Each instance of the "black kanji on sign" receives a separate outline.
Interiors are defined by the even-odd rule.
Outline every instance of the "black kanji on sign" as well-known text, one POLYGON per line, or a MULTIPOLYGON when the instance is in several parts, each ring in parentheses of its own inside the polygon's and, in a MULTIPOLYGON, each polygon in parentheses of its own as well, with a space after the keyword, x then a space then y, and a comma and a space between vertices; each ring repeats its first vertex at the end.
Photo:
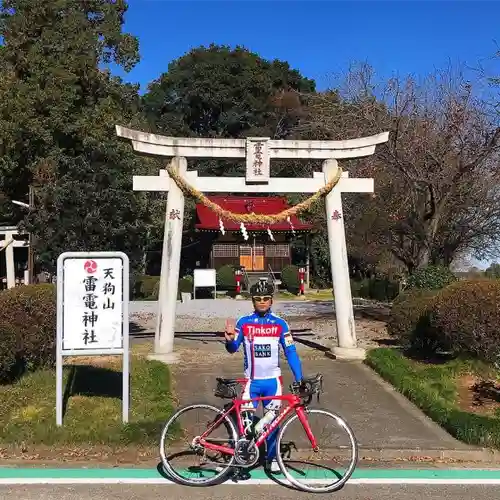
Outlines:
POLYGON ((103 305, 103 309, 114 309, 115 307, 115 303, 113 302, 111 302, 109 295, 106 299, 106 300, 103 305))
POLYGON ((263 145, 260 141, 254 145, 254 152, 253 171, 254 175, 259 176, 263 175, 262 168, 264 164, 263 159, 263 145))
POLYGON ((98 317, 92 309, 92 311, 90 315, 85 311, 83 316, 83 320, 82 320, 86 328, 89 324, 93 327, 94 327, 96 322, 97 322, 98 317))
POLYGON ((85 295, 83 299, 85 307, 92 310, 97 308, 97 306, 96 301, 97 297, 94 293, 90 293, 85 295))
POLYGON ((115 293, 115 285, 114 285, 110 283, 105 283, 103 290, 103 291, 106 296, 109 292, 112 295, 116 294, 115 293))
POLYGON ((87 329, 86 328, 83 334, 83 340, 85 344, 86 345, 90 343, 97 343, 98 341, 96 337, 95 331, 92 328, 89 333, 87 329))
POLYGON ((89 277, 84 278, 83 282, 85 286, 85 291, 87 292, 91 292, 95 291, 97 278, 96 278, 92 276, 87 276, 89 277))
POLYGON ((178 209, 172 209, 169 214, 169 219, 172 220, 176 220, 174 219, 180 220, 180 210, 178 209))
POLYGON ((108 278, 113 279, 115 279, 114 278, 113 274, 112 276, 113 270, 112 268, 107 268, 105 269, 104 270, 104 279, 108 278))

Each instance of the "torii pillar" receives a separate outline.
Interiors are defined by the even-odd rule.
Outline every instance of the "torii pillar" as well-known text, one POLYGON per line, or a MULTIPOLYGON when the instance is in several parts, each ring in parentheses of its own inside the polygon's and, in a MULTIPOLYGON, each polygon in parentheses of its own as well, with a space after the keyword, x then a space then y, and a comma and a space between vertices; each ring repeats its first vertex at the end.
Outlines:
MULTIPOLYGON (((329 183, 336 172, 338 159, 367 157, 375 153, 376 144, 387 143, 389 132, 363 138, 340 141, 318 141, 272 140, 268 138, 228 139, 180 138, 151 134, 116 126, 117 135, 130 140, 135 151, 146 154, 170 157, 185 181, 198 190, 204 193, 314 193, 329 183), (209 158, 246 158, 246 177, 198 177, 197 171, 186 171, 186 157, 209 158), (270 176, 270 162, 271 158, 290 159, 323 159, 323 172, 314 172, 311 178, 279 178, 270 176)), ((172 363, 177 359, 174 353, 174 331, 182 234, 184 195, 163 168, 158 176, 133 176, 133 187, 135 191, 169 192, 168 196, 162 260, 157 325, 153 358, 172 363)), ((332 350, 336 357, 344 359, 363 359, 366 352, 357 345, 346 245, 341 193, 346 192, 374 192, 373 178, 349 178, 348 173, 343 173, 338 183, 326 197, 326 216, 334 294, 338 344, 332 350)))
POLYGON ((0 241, 0 258, 5 258, 6 270, 6 284, 8 289, 16 287, 15 266, 15 262, 14 249, 16 248, 29 246, 29 242, 25 240, 16 240, 15 237, 20 234, 16 226, 4 226, 0 228, 0 234, 4 235, 5 239, 0 241))

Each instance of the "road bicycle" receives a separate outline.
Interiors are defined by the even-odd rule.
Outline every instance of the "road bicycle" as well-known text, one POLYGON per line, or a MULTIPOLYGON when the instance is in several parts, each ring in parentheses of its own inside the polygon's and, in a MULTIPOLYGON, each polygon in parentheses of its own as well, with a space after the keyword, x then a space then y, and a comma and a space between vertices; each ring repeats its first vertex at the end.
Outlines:
MULTIPOLYGON (((217 384, 215 396, 233 401, 221 408, 205 403, 191 404, 181 408, 170 417, 163 429, 160 444, 160 454, 164 470, 175 482, 189 486, 209 486, 222 483, 236 469, 250 469, 257 465, 263 454, 266 439, 273 430, 281 426, 277 434, 276 449, 280 451, 276 457, 281 472, 290 483, 303 491, 324 493, 335 491, 343 487, 355 470, 358 460, 358 445, 352 429, 342 417, 332 411, 308 407, 315 394, 318 401, 322 389, 323 375, 319 374, 304 379, 301 385, 296 383, 290 385, 290 394, 276 396, 241 399, 238 395, 237 387, 246 383, 247 379, 234 379, 216 378, 217 384), (334 450, 343 457, 349 453, 348 464, 341 475, 338 469, 321 468, 325 476, 320 478, 317 473, 312 476, 298 472, 291 466, 284 463, 285 453, 291 454, 291 447, 297 449, 295 445, 288 446, 284 437, 292 424, 299 421, 307 439, 308 447, 318 459, 325 452, 334 451, 326 446, 323 448, 314 435, 309 424, 309 418, 314 415, 332 421, 347 434, 349 444, 334 450), (198 435, 188 437, 189 449, 188 454, 194 454, 200 457, 200 465, 193 467, 176 470, 173 465, 173 459, 184 455, 175 453, 168 457, 166 447, 182 426, 177 421, 184 415, 199 409, 208 410, 212 415, 207 422, 202 423, 202 432, 198 435), (253 412, 247 412, 244 405, 252 401, 267 401, 278 400, 288 403, 280 413, 259 433, 255 433, 256 420, 253 412), (215 430, 222 430, 224 435, 220 437, 211 437, 215 430), (188 472, 192 477, 185 477, 181 474, 188 472)), ((171 450, 176 451, 174 442, 171 450)))

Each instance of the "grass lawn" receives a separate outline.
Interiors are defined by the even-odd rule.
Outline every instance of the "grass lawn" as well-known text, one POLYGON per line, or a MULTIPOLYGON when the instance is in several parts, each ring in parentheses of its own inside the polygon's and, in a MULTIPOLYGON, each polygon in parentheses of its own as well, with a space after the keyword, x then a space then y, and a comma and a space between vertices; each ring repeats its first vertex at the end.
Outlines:
POLYGON ((146 360, 143 356, 131 355, 129 424, 121 424, 121 393, 122 381, 120 357, 71 358, 64 368, 64 384, 67 394, 67 404, 62 427, 57 427, 55 421, 56 385, 55 370, 41 370, 24 376, 14 384, 0 386, 0 443, 5 444, 17 444, 22 443, 52 445, 81 444, 92 445, 149 445, 158 443, 162 426, 173 410, 170 388, 170 372, 167 366, 159 362, 146 360))
POLYGON ((306 289, 303 297, 291 293, 285 290, 280 290, 277 294, 277 298, 283 300, 333 300, 332 288, 328 289, 306 289))
POLYGON ((397 349, 381 348, 369 351, 365 362, 431 418, 459 440, 471 444, 500 449, 500 388, 498 384, 498 371, 474 360, 456 359, 447 361, 425 362, 413 360, 406 357, 397 349))

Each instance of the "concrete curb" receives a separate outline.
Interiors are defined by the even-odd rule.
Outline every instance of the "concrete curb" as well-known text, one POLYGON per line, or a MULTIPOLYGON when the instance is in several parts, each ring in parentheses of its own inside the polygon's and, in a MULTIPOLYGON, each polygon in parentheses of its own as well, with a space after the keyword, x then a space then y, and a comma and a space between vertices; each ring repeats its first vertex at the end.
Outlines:
MULTIPOLYGON (((428 456, 438 460, 453 460, 477 462, 500 463, 500 450, 491 449, 467 444, 459 440, 446 431, 446 430, 428 416, 414 403, 400 392, 397 388, 387 381, 373 368, 365 362, 361 362, 359 365, 364 372, 369 372, 373 380, 384 390, 392 395, 399 403, 402 408, 407 412, 417 418, 436 434, 440 439, 448 441, 447 445, 451 448, 441 449, 413 450, 413 455, 428 456), (458 448, 452 448, 455 444, 458 448)), ((375 452, 379 456, 383 456, 390 460, 397 458, 397 453, 402 453, 407 456, 412 454, 412 450, 403 450, 381 449, 375 452)))
MULTIPOLYGON (((443 461, 483 464, 491 466, 500 466, 500 451, 484 448, 468 450, 438 449, 411 449, 369 448, 359 447, 359 462, 384 462, 388 464, 402 462, 415 462, 419 463, 443 461)), ((160 461, 159 457, 136 461, 120 461, 120 463, 108 463, 93 457, 86 461, 83 457, 79 460, 35 459, 2 459, 2 465, 0 469, 19 468, 39 469, 52 468, 56 469, 77 468, 93 469, 98 468, 107 469, 133 467, 140 469, 156 466, 160 461)), ((326 453, 331 453, 339 457, 350 455, 345 449, 329 449, 321 450, 326 453)), ((172 448, 170 452, 176 452, 172 448)), ((297 454, 300 455, 300 448, 297 454)))
POLYGON ((445 460, 467 462, 478 462, 492 464, 500 464, 500 451, 483 448, 469 450, 451 449, 392 449, 384 448, 376 449, 360 448, 359 453, 360 460, 366 460, 395 461, 403 460, 414 461, 428 461, 445 460))

